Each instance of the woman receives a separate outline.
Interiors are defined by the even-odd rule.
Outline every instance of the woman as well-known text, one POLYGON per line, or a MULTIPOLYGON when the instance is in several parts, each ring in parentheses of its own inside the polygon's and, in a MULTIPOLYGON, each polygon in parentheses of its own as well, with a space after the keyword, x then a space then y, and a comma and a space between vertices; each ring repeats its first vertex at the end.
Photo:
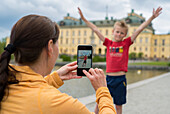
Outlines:
MULTIPOLYGON (((73 98, 64 93, 62 93, 55 88, 59 88, 62 85, 64 80, 75 78, 80 78, 82 77, 76 76, 76 72, 72 72, 77 69, 77 62, 70 63, 62 67, 56 71, 51 74, 50 73, 52 70, 59 53, 58 49, 58 45, 59 29, 56 23, 52 22, 51 20, 46 17, 37 15, 29 15, 20 19, 13 27, 11 31, 10 40, 10 44, 6 47, 4 52, 0 55, 0 100, 1 106, 0 113, 5 114, 25 114, 54 113, 60 114, 64 113, 66 114, 70 113, 74 114, 77 113, 82 114, 91 113, 87 108, 76 99, 73 98), (9 64, 11 54, 14 53, 16 65, 9 64)), ((108 90, 106 84, 105 76, 102 70, 95 68, 97 69, 90 69, 89 72, 83 71, 89 79, 96 92, 97 99, 96 101, 99 106, 99 113, 115 113, 115 110, 113 106, 112 99, 108 90)))

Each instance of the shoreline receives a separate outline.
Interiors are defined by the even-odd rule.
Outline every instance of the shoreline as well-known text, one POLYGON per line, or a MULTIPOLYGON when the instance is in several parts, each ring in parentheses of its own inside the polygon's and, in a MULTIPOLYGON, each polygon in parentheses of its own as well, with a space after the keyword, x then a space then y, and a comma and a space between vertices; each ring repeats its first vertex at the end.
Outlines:
MULTIPOLYGON (((141 65, 128 65, 128 69, 130 70, 131 69, 135 69, 140 70, 138 69, 145 70, 165 70, 170 71, 170 67, 168 66, 155 66, 141 65)), ((106 62, 96 62, 94 63, 93 63, 92 67, 94 68, 98 67, 99 68, 105 69, 106 67, 106 62)), ((55 66, 62 66, 68 63, 71 63, 69 62, 56 62, 55 66)))

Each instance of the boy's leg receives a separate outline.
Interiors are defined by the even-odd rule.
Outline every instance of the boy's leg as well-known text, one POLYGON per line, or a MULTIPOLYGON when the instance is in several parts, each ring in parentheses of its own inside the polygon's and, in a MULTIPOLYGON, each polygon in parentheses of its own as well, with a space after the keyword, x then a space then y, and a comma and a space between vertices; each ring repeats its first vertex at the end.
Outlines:
POLYGON ((96 104, 95 111, 94 110, 95 114, 98 114, 99 110, 98 108, 98 104, 96 104))
POLYGON ((113 97, 114 103, 116 107, 116 110, 117 114, 122 114, 122 105, 126 103, 126 80, 125 75, 119 76, 108 76, 108 74, 106 78, 107 82, 107 85, 112 97, 113 97))
POLYGON ((117 114, 122 114, 122 105, 114 105, 116 106, 116 110, 117 114))

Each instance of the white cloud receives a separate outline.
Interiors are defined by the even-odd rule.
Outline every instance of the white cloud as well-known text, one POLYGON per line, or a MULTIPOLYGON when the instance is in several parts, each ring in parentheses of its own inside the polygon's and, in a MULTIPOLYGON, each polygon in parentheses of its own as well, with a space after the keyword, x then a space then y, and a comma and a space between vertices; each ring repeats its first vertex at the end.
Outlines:
POLYGON ((152 14, 152 8, 157 8, 158 6, 162 6, 163 8, 162 14, 156 19, 153 22, 153 26, 156 31, 156 33, 165 33, 169 32, 170 28, 168 25, 170 25, 169 19, 170 19, 169 13, 170 9, 170 1, 168 0, 154 1, 156 0, 144 0, 140 1, 132 0, 61 0, 9 0, 1 0, 0 9, 1 14, 0 17, 0 38, 9 35, 9 32, 15 22, 20 18, 25 15, 31 14, 35 14, 44 15, 50 18, 54 21, 58 21, 68 14, 69 12, 72 17, 78 18, 80 17, 78 13, 77 7, 80 7, 82 10, 87 19, 92 20, 102 20, 105 18, 106 14, 106 6, 108 6, 108 15, 110 19, 111 15, 114 19, 120 19, 127 16, 127 14, 131 12, 131 9, 135 9, 134 10, 137 14, 141 14, 142 13, 145 18, 148 19, 152 14))

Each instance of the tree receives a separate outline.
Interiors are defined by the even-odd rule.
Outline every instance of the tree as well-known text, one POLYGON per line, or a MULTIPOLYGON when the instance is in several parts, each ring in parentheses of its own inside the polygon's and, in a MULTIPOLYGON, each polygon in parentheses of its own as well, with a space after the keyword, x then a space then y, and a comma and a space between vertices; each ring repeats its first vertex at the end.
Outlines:
POLYGON ((0 54, 2 54, 2 52, 3 52, 6 45, 6 38, 3 38, 0 42, 0 54))
POLYGON ((138 53, 138 58, 141 59, 143 58, 143 53, 141 52, 138 53))
POLYGON ((136 53, 134 52, 133 52, 129 54, 129 59, 134 59, 135 61, 136 57, 136 53))

